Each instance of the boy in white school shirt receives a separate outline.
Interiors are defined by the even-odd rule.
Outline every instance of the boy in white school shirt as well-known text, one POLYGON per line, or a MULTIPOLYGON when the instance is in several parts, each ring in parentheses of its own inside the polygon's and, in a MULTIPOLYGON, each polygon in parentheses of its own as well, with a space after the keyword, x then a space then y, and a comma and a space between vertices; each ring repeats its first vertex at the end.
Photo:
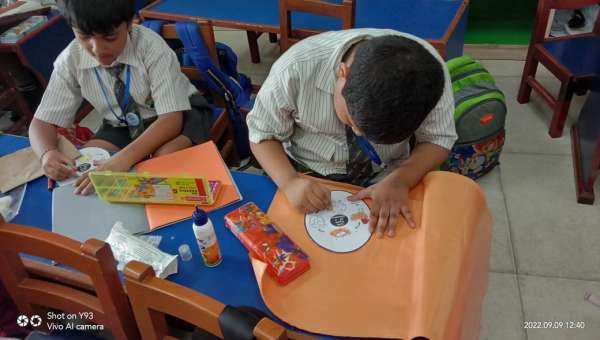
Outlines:
MULTIPOLYGON (((59 0, 58 4, 64 17, 72 27, 76 37, 55 61, 53 73, 29 130, 32 147, 41 160, 45 174, 54 180, 63 180, 74 174, 74 161, 57 151, 56 127, 72 127, 77 110, 84 99, 104 116, 103 124, 94 137, 85 145, 103 148, 115 154, 100 166, 98 170, 126 171, 149 154, 160 155, 176 151, 202 142, 207 139, 211 116, 210 109, 204 99, 181 71, 176 55, 160 36, 147 28, 132 24, 135 0, 59 0)), ((76 194, 88 194, 94 189, 87 176, 82 176, 74 185, 76 194)))
POLYGON ((411 227, 415 226, 408 204, 408 192, 429 171, 435 168, 445 160, 457 137, 453 120, 454 103, 448 70, 443 60, 431 45, 417 37, 392 30, 380 29, 354 29, 342 31, 327 32, 301 40, 277 60, 257 95, 255 104, 247 119, 252 152, 259 162, 294 206, 302 212, 317 212, 330 206, 330 191, 315 180, 298 175, 309 171, 316 176, 366 186, 350 200, 372 198, 370 229, 381 237, 385 235, 392 237, 399 218, 403 216, 411 227), (408 138, 415 134, 417 145, 409 154, 408 138), (384 172, 377 163, 390 166, 384 172))

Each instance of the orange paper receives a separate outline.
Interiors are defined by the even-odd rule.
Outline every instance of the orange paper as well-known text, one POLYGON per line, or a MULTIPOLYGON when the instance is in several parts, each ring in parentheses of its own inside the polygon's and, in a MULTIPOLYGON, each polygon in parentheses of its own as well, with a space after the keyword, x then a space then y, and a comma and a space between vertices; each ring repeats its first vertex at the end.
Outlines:
MULTIPOLYGON (((413 339, 418 336, 434 339, 454 340, 479 339, 481 309, 488 282, 488 268, 492 221, 484 196, 478 185, 468 178, 448 172, 431 172, 410 193, 410 207, 418 225, 417 229, 410 229, 403 220, 398 224, 396 237, 380 239, 372 237, 365 246, 354 252, 342 254, 330 252, 320 247, 309 238, 304 226, 304 215, 294 210, 281 192, 277 193, 267 214, 311 259, 311 269, 285 287, 280 286, 265 272, 265 264, 257 260, 252 260, 261 293, 266 304, 275 315, 291 325, 310 332, 339 336, 413 339)), ((325 182, 330 189, 357 192, 360 188, 333 182, 325 182)))
MULTIPOLYGON (((154 158, 140 163, 135 170, 139 172, 147 172, 153 175, 161 176, 177 176, 184 175, 194 177, 202 177, 208 180, 217 180, 221 182, 220 192, 216 198, 216 203, 202 208, 207 211, 211 211, 241 200, 241 195, 228 169, 213 142, 211 141, 205 143, 170 154, 154 158)), ((150 229, 153 229, 177 222, 191 217, 194 210, 193 206, 182 206, 168 205, 146 204, 146 212, 150 229)))

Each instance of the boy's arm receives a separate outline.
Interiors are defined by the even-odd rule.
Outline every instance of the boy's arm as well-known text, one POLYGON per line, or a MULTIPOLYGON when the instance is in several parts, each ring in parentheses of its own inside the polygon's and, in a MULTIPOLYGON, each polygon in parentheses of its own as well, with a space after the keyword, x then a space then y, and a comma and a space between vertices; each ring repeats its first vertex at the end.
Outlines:
POLYGON ((316 212, 331 206, 330 192, 324 187, 320 185, 315 181, 300 176, 292 166, 280 142, 276 140, 265 140, 257 144, 250 143, 251 150, 262 167, 284 193, 292 205, 303 212, 316 212))
POLYGON ((30 141, 32 148, 41 161, 44 173, 49 177, 56 180, 62 180, 68 178, 74 174, 74 160, 69 158, 60 152, 57 148, 57 139, 56 126, 38 119, 34 118, 30 124, 29 133, 30 141))
MULTIPOLYGON (((181 112, 173 112, 158 116, 157 120, 152 124, 137 138, 131 143, 111 157, 110 159, 102 163, 97 169, 99 171, 104 171, 108 170, 112 171, 123 172, 127 171, 134 165, 148 155, 151 154, 162 145, 178 136, 181 133, 183 116, 181 112)), ((75 194, 87 195, 93 191, 93 187, 88 176, 81 176, 74 185, 76 187, 75 194)))
POLYGON ((82 99, 80 87, 73 72, 74 66, 69 64, 67 54, 62 53, 54 64, 54 69, 44 94, 29 128, 29 135, 32 148, 42 163, 42 167, 46 175, 56 180, 63 180, 73 175, 75 162, 57 150, 57 141, 56 126, 72 127, 76 112, 81 104, 82 99))
POLYGON ((422 177, 442 163, 447 157, 457 137, 453 117, 454 103, 451 85, 446 71, 446 81, 444 91, 438 103, 415 133, 417 144, 407 160, 380 182, 365 189, 353 196, 352 200, 367 198, 372 198, 370 229, 381 237, 386 233, 392 238, 395 234, 395 230, 399 217, 403 216, 410 227, 416 227, 412 214, 408 206, 408 196, 409 190, 421 181, 422 177))
POLYGON ((293 90, 298 87, 299 80, 290 68, 282 70, 276 62, 258 94, 253 109, 247 117, 251 150, 262 167, 284 193, 292 205, 297 209, 303 212, 315 212, 327 208, 331 205, 330 191, 317 182, 300 176, 293 167, 284 150, 282 142, 291 138, 294 130, 294 123, 293 113, 296 109, 295 104, 297 94, 293 90))
POLYGON ((146 157, 151 154, 161 146, 178 136, 181 132, 182 128, 183 114, 180 112, 173 112, 165 114, 159 115, 156 121, 152 124, 137 138, 131 143, 117 153, 114 157, 119 158, 119 162, 123 162, 123 171, 127 171, 132 166, 146 157))

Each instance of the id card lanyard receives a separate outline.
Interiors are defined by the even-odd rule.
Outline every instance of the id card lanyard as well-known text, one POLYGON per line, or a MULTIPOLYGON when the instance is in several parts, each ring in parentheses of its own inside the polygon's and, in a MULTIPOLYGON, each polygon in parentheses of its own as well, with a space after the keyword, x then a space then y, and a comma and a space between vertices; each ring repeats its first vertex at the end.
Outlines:
POLYGON ((119 122, 126 125, 130 125, 128 122, 125 111, 127 109, 130 98, 130 91, 129 93, 131 74, 131 69, 130 65, 127 65, 126 72, 125 90, 123 102, 122 107, 121 105, 122 114, 121 116, 117 115, 113 108, 113 107, 110 103, 106 87, 101 79, 97 68, 94 68, 95 74, 97 79, 106 102, 112 113, 119 122))
POLYGON ((385 169, 387 166, 381 159, 374 147, 371 144, 365 137, 357 135, 355 135, 356 140, 358 145, 362 150, 371 160, 372 161, 383 169, 385 169))

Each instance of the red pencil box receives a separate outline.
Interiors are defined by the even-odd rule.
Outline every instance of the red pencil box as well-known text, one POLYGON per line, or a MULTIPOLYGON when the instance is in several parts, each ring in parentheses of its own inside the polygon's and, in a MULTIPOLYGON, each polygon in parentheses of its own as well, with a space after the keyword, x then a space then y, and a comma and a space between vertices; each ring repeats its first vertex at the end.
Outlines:
POLYGON ((299 247, 273 224, 265 213, 260 210, 254 203, 250 202, 235 210, 225 216, 225 224, 242 243, 248 250, 252 256, 266 263, 268 273, 280 284, 284 285, 290 282, 310 268, 308 257, 299 247))

